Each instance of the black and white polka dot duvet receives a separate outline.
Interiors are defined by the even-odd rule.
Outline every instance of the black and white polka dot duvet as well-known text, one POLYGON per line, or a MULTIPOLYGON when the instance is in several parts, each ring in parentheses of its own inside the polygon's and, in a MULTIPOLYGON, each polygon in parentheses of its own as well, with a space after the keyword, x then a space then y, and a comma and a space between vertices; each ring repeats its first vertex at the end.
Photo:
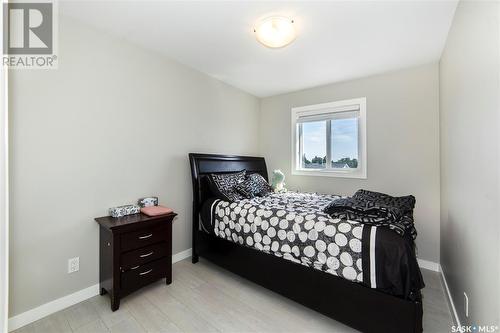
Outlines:
POLYGON ((288 192, 230 202, 215 199, 206 201, 202 210, 202 228, 215 236, 307 266, 402 297, 413 298, 416 291, 424 286, 416 260, 411 239, 403 238, 387 228, 372 226, 348 220, 332 218, 322 211, 331 201, 340 198, 339 196, 288 192))

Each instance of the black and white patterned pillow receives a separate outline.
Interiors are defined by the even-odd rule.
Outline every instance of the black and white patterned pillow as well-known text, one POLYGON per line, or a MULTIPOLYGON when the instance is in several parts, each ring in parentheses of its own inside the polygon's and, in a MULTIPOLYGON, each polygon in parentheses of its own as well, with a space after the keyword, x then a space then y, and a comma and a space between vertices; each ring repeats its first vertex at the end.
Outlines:
POLYGON ((255 173, 249 175, 245 181, 237 185, 235 189, 246 198, 252 198, 256 196, 263 196, 271 192, 272 192, 272 188, 267 182, 260 174, 255 173))
POLYGON ((252 179, 248 178, 243 182, 235 186, 236 191, 238 192, 246 198, 252 198, 258 195, 260 189, 257 185, 252 179))
POLYGON ((239 184, 245 181, 246 170, 242 170, 242 171, 234 173, 212 174, 209 175, 211 189, 214 194, 223 199, 229 201, 234 201, 244 199, 244 197, 237 191, 235 187, 239 184))

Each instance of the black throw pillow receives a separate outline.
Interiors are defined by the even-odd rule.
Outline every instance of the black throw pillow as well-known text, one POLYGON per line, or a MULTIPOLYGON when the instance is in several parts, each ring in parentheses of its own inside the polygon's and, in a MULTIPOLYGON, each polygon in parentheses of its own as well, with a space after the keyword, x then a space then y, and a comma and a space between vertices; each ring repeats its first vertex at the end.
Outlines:
POLYGON ((213 193, 218 197, 224 200, 229 201, 233 201, 240 200, 244 198, 234 187, 245 181, 246 170, 243 170, 239 172, 232 173, 210 174, 209 177, 210 187, 213 193))
POLYGON ((271 192, 272 192, 272 188, 262 176, 258 173, 254 173, 249 175, 245 181, 237 185, 235 188, 238 192, 246 198, 252 198, 256 196, 262 196, 266 195, 271 192))

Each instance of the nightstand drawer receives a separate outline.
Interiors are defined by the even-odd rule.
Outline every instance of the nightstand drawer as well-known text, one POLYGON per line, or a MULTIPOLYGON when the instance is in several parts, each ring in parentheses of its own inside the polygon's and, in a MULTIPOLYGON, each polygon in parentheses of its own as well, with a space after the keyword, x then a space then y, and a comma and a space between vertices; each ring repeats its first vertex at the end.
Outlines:
POLYGON ((167 273, 169 266, 169 261, 165 258, 143 265, 136 269, 130 270, 121 274, 121 289, 126 293, 133 291, 157 280, 165 277, 167 273))
POLYGON ((161 258, 166 256, 168 251, 167 244, 165 241, 160 243, 155 244, 121 254, 121 267, 123 271, 130 269, 161 258))
POLYGON ((144 228, 139 231, 132 232, 123 234, 121 237, 121 251, 123 252, 135 249, 144 247, 152 244, 160 242, 165 241, 169 238, 168 230, 169 230, 165 224, 159 226, 147 228, 144 228))

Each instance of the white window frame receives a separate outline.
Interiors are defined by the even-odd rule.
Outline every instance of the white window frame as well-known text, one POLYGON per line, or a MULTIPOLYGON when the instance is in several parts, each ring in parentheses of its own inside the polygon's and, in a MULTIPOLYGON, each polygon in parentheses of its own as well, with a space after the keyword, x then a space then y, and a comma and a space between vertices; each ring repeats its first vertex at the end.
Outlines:
POLYGON ((313 176, 319 176, 367 179, 367 173, 366 116, 366 97, 312 105, 292 108, 291 113, 292 159, 291 164, 292 175, 313 176), (300 161, 301 143, 299 130, 297 126, 298 115, 317 116, 328 113, 343 112, 352 108, 359 108, 358 131, 358 168, 354 169, 338 169, 328 168, 331 151, 330 146, 331 139, 330 126, 327 126, 327 168, 323 169, 306 169, 301 167, 300 161))

